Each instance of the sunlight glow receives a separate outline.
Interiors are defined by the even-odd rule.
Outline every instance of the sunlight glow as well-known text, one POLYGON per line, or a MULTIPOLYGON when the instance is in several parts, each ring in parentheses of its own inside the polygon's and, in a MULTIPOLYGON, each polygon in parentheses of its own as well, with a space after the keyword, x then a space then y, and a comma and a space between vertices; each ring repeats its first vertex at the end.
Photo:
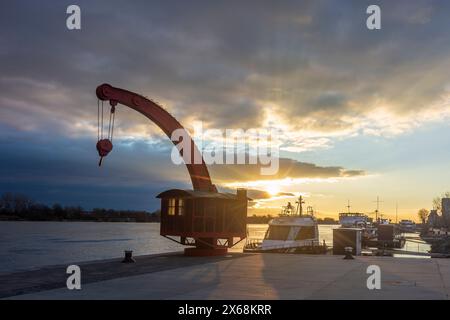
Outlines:
POLYGON ((280 191, 280 185, 276 183, 272 183, 268 182, 271 183, 266 187, 266 191, 272 196, 273 196, 277 195, 280 191))

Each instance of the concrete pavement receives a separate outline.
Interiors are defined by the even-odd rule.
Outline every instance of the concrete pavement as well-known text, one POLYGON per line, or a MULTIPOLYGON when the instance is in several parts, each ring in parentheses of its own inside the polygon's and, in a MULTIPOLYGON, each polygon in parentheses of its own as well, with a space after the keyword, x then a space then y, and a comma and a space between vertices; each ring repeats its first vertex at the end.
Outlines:
MULTIPOLYGON (((181 256, 171 256, 170 268, 158 267, 136 275, 131 272, 116 278, 96 281, 92 278, 90 283, 83 283, 83 265, 82 267, 82 290, 69 290, 61 285, 61 288, 14 296, 10 299, 189 299, 421 299, 449 299, 450 289, 450 259, 428 259, 377 257, 358 257, 354 260, 343 260, 341 256, 321 255, 257 254, 233 254, 226 258, 215 259, 207 258, 188 258, 181 256), (368 290, 366 283, 369 276, 366 272, 368 265, 378 265, 381 270, 381 290, 368 290), (197 263, 193 259, 204 259, 197 263)), ((137 262, 134 266, 129 265, 125 268, 142 268, 143 261, 136 257, 137 262)), ((148 259, 144 263, 152 265, 152 260, 148 259)))

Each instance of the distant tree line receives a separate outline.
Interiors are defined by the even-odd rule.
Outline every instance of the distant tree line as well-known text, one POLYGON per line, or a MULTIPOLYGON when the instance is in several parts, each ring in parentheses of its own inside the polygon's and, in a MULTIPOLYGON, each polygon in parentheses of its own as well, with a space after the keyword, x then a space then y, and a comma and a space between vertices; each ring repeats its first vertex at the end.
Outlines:
MULTIPOLYGON (((16 220, 39 221, 89 221, 112 222, 160 222, 160 209, 154 212, 123 210, 119 210, 96 208, 90 211, 86 211, 80 206, 66 206, 56 203, 50 206, 40 203, 34 201, 29 197, 23 194, 7 192, 0 197, 0 220, 16 220)), ((260 216, 254 215, 247 218, 247 223, 260 224, 266 224, 274 218, 271 214, 260 216)), ((338 224, 338 222, 332 218, 317 218, 318 224, 338 224)))
POLYGON ((323 218, 318 218, 317 220, 318 224, 339 224, 339 221, 329 217, 324 217, 326 218, 321 219, 323 218))
POLYGON ((272 218, 273 220, 273 216, 269 215, 258 216, 254 214, 255 215, 249 216, 247 218, 247 223, 254 224, 267 224, 272 218))
POLYGON ((151 213, 144 211, 119 210, 95 208, 91 211, 85 211, 81 206, 63 206, 57 203, 50 206, 41 203, 37 203, 27 196, 22 194, 6 192, 0 198, 0 220, 19 220, 42 221, 66 221, 70 220, 83 221, 123 222, 160 222, 160 210, 151 213))

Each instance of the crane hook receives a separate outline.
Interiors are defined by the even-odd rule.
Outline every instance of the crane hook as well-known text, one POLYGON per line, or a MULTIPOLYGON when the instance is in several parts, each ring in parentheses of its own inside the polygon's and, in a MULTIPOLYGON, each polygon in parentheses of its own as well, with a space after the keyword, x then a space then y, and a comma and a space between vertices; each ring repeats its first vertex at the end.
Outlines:
POLYGON ((103 140, 99 140, 96 145, 97 150, 100 157, 99 166, 101 166, 103 157, 105 157, 112 151, 113 147, 112 142, 108 139, 101 139, 103 140))

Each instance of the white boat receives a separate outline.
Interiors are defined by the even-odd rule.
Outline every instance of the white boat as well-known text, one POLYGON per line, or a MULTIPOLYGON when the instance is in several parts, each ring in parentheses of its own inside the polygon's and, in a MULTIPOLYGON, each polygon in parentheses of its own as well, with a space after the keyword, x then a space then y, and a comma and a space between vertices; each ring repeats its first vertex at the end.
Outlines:
POLYGON ((318 233, 318 227, 316 219, 312 216, 281 216, 271 220, 269 223, 269 227, 260 248, 262 250, 272 250, 305 247, 311 247, 320 245, 318 233))
POLYGON ((248 239, 243 251, 272 252, 299 253, 326 253, 326 246, 320 244, 319 237, 318 224, 316 218, 314 217, 312 207, 308 207, 307 214, 303 214, 302 205, 304 202, 300 195, 296 208, 289 202, 283 209, 281 214, 277 217, 269 221, 267 230, 263 240, 248 239))
POLYGON ((362 213, 352 212, 347 212, 345 213, 339 213, 339 222, 342 228, 359 228, 363 230, 362 238, 363 236, 363 242, 367 240, 375 238, 377 235, 377 231, 376 227, 372 224, 371 219, 366 215, 362 213))
POLYGON ((339 223, 340 223, 342 227, 359 227, 368 223, 368 216, 363 214, 364 213, 356 213, 348 212, 346 213, 339 213, 339 223))
POLYGON ((416 231, 416 225, 413 221, 409 220, 401 220, 398 225, 401 232, 412 232, 416 231))

